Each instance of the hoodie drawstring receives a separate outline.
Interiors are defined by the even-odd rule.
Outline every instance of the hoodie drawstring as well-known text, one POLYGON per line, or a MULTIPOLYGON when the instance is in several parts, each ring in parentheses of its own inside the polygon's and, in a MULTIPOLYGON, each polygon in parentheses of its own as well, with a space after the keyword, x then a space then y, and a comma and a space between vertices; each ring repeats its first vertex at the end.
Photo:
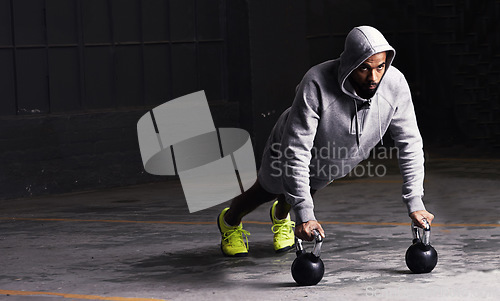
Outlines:
MULTIPOLYGON (((356 99, 353 98, 355 108, 355 112, 356 140, 357 146, 359 152, 360 146, 360 136, 359 132, 360 128, 359 127, 358 108, 356 99)), ((381 123, 380 106, 377 97, 377 111, 378 117, 379 133, 379 137, 381 145, 383 145, 383 138, 382 134, 381 123)), ((371 99, 370 98, 369 103, 371 103, 371 99)))
POLYGON ((356 141, 358 149, 359 152, 360 146, 359 129, 358 111, 357 103, 356 99, 353 99, 355 107, 355 124, 356 130, 355 128, 356 136, 356 141))
POLYGON ((381 123, 380 108, 380 104, 377 96, 377 102, 378 116, 379 132, 379 136, 381 145, 383 145, 383 140, 381 127, 381 123))

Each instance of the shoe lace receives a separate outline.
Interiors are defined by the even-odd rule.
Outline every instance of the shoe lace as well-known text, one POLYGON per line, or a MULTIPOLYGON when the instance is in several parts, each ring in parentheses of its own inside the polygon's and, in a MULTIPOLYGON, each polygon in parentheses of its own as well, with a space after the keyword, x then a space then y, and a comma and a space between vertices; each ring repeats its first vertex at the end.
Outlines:
POLYGON ((224 240, 230 241, 232 245, 236 245, 235 246, 241 242, 245 243, 245 245, 248 250, 248 237, 251 233, 245 230, 240 226, 239 227, 226 231, 223 236, 224 236, 224 240), (244 235, 244 240, 239 238, 242 238, 244 235))
POLYGON ((273 224, 273 227, 272 225, 271 229, 274 234, 278 234, 287 237, 285 238, 290 238, 293 233, 292 229, 295 225, 295 222, 294 222, 290 220, 286 220, 286 221, 278 223, 273 224))

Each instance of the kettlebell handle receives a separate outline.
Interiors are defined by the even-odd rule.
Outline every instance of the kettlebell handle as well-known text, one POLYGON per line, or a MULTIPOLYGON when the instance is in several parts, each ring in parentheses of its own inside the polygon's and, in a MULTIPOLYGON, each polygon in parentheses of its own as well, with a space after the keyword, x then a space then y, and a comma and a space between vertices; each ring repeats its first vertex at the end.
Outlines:
MULTIPOLYGON (((314 237, 315 237, 314 241, 314 245, 313 249, 312 254, 317 257, 320 257, 322 242, 323 244, 323 238, 317 230, 313 230, 314 237)), ((304 253, 305 253, 302 243, 302 239, 298 238, 296 238, 296 250, 297 254, 304 253)))
POLYGON ((313 230, 313 231, 315 238, 315 242, 312 253, 314 255, 317 257, 320 257, 321 251, 321 247, 323 242, 323 238, 317 230, 313 230))
POLYGON ((421 228, 415 225, 413 221, 412 220, 411 227, 414 240, 418 240, 422 242, 425 245, 430 245, 430 240, 431 228, 429 224, 426 219, 423 219, 424 226, 422 235, 420 234, 420 230, 421 228))

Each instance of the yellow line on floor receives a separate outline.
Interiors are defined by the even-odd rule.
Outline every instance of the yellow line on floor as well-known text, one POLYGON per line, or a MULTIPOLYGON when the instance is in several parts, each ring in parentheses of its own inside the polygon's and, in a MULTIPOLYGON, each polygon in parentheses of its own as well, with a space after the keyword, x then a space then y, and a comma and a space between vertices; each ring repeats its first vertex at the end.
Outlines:
MULTIPOLYGON (((383 222, 344 222, 324 221, 320 221, 321 224, 325 224, 325 225, 329 224, 350 225, 364 225, 385 226, 408 226, 411 224, 409 223, 383 222)), ((465 224, 467 223, 459 224, 448 224, 436 223, 432 223, 432 227, 500 227, 500 224, 465 224)))
POLYGON ((349 183, 347 184, 356 183, 383 183, 387 184, 396 183, 403 183, 403 181, 398 179, 397 180, 393 180, 373 179, 365 179, 361 178, 359 179, 342 179, 337 181, 336 183, 349 183))
POLYGON ((108 297, 93 295, 70 294, 50 292, 25 291, 9 290, 0 290, 0 294, 4 295, 27 296, 43 296, 41 295, 50 296, 59 296, 65 298, 79 299, 92 300, 103 300, 124 301, 167 301, 163 299, 141 298, 117 297, 108 297))
MULTIPOLYGON (((215 225, 215 222, 199 221, 195 222, 181 221, 145 221, 123 220, 78 219, 60 218, 29 218, 7 217, 0 217, 0 220, 15 221, 45 221, 49 222, 51 221, 74 222, 89 222, 112 223, 126 223, 149 224, 162 224, 185 225, 215 225)), ((351 222, 329 221, 320 221, 321 224, 328 225, 362 225, 385 226, 409 226, 411 223, 385 222, 357 222, 355 221, 351 222)), ((484 224, 462 223, 451 224, 433 223, 432 227, 500 227, 500 224, 484 224)), ((244 221, 245 224, 252 224, 271 225, 271 222, 251 221, 244 221)))
POLYGON ((11 218, 7 217, 0 217, 0 220, 10 220, 17 221, 15 220, 26 221, 53 221, 76 222, 91 222, 114 223, 128 223, 151 224, 167 224, 202 225, 206 224, 209 225, 215 224, 215 222, 207 222, 199 221, 201 222, 166 221, 145 221, 123 220, 89 219, 79 219, 57 218, 19 218, 15 217, 11 218))
POLYGON ((489 158, 491 159, 485 158, 443 158, 435 157, 437 158, 430 157, 432 158, 428 159, 429 162, 436 161, 455 161, 474 162, 500 162, 500 159, 494 158, 489 158))

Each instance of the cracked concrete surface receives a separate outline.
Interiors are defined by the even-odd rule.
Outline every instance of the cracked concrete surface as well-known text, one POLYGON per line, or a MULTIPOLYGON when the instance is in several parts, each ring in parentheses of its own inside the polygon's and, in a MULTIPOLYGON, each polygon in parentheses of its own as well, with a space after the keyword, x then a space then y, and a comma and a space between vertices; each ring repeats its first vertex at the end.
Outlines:
MULTIPOLYGON (((249 231, 250 255, 245 258, 227 258, 222 256, 219 247, 220 236, 214 219, 227 203, 197 213, 189 214, 179 181, 87 192, 3 201, 0 205, 0 250, 2 265, 0 280, 0 300, 56 300, 63 297, 76 300, 68 294, 106 298, 137 298, 174 300, 406 300, 415 298, 430 300, 498 300, 500 293, 500 160, 435 159, 427 161, 426 192, 425 202, 428 210, 436 215, 432 230, 431 242, 439 254, 438 264, 432 273, 417 275, 411 273, 405 265, 404 255, 412 240, 406 209, 400 200, 401 180, 393 162, 386 162, 389 173, 382 178, 350 178, 333 183, 315 196, 316 216, 323 223, 327 236, 323 244, 321 257, 325 265, 325 276, 317 286, 299 288, 291 278, 290 267, 295 256, 294 252, 276 255, 272 248, 272 235, 268 218, 269 206, 263 205, 244 219, 244 228, 249 231), (31 296, 22 296, 19 292, 40 292, 31 296), (42 293, 57 293, 61 295, 46 295, 42 293)), ((312 250, 312 244, 305 244, 307 250, 312 250)))

